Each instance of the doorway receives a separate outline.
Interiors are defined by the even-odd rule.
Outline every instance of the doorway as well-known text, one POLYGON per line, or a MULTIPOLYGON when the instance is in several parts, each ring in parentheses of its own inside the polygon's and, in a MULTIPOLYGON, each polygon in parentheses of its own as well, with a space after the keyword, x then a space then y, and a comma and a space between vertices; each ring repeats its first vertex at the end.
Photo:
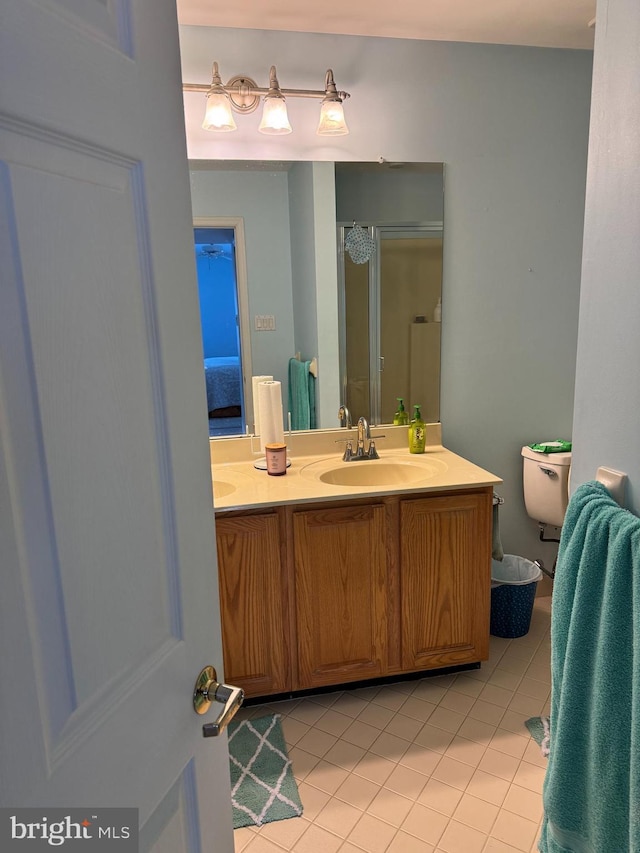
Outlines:
POLYGON ((244 260, 244 236, 241 220, 198 219, 194 223, 194 243, 199 295, 204 369, 210 437, 243 434, 252 417, 246 392, 246 373, 251 363, 246 300, 246 268, 244 260))

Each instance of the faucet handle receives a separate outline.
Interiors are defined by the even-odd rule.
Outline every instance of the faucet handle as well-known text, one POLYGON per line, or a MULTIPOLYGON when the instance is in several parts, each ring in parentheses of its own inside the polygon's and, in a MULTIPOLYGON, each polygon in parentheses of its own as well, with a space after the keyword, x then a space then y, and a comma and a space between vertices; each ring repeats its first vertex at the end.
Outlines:
POLYGON ((378 459, 380 458, 375 445, 375 440, 370 440, 367 456, 370 459, 378 459))
POLYGON ((347 441, 345 450, 344 454, 342 458, 345 462, 351 461, 353 457, 353 446, 351 441, 347 441))

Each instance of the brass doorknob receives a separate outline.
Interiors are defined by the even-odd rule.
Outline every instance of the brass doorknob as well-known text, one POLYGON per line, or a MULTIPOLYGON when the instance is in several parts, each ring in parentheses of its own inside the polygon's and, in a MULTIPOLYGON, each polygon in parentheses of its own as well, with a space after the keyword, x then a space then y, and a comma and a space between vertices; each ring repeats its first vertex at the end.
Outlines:
POLYGON ((242 704, 244 697, 244 692, 241 688, 219 683, 214 667, 208 665, 200 672, 194 688, 193 703, 195 712, 200 715, 207 713, 213 702, 221 703, 223 707, 215 722, 203 724, 203 737, 209 737, 218 736, 226 727, 242 704))

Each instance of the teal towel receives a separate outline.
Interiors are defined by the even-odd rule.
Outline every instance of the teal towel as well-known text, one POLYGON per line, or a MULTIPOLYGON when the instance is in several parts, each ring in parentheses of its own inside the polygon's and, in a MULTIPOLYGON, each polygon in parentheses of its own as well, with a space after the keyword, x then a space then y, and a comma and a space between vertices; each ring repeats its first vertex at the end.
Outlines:
POLYGON ((602 484, 591 481, 579 487, 569 502, 562 530, 554 584, 551 626, 551 751, 543 788, 544 818, 539 850, 546 853, 640 853, 640 518, 619 507, 602 484))
POLYGON ((288 410, 291 415, 291 428, 295 430, 316 428, 315 385, 315 378, 310 372, 311 361, 302 362, 295 358, 291 358, 289 362, 288 403, 288 410))

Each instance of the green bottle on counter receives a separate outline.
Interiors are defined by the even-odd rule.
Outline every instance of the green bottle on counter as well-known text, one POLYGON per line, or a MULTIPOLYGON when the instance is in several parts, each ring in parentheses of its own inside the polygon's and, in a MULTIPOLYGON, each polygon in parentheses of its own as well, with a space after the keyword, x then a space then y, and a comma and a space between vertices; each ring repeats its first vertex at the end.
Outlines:
POLYGON ((409 417, 404 407, 403 398, 396 398, 399 403, 398 409, 394 415, 393 424, 396 425, 407 425, 409 422, 409 417))
POLYGON ((416 454, 425 452, 426 440, 426 434, 425 425, 421 417, 420 409, 420 405, 414 405, 414 417, 411 422, 408 432, 409 442, 409 452, 416 454))

